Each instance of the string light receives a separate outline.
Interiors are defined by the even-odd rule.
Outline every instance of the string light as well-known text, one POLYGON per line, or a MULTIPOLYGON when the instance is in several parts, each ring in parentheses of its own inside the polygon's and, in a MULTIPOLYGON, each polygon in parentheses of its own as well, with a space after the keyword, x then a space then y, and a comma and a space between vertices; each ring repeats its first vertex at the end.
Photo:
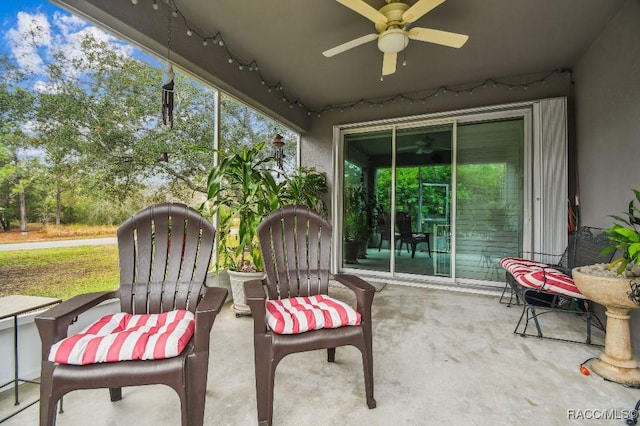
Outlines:
MULTIPOLYGON (((510 91, 517 89, 527 90, 531 85, 544 84, 550 78, 558 74, 572 74, 570 69, 557 69, 549 72, 541 78, 515 84, 495 79, 488 79, 470 87, 458 88, 447 86, 441 86, 426 92, 424 96, 401 94, 386 98, 378 99, 363 99, 356 102, 328 105, 316 110, 308 108, 302 101, 287 94, 281 82, 269 83, 260 73, 257 61, 245 62, 234 56, 227 46, 220 32, 212 36, 200 32, 183 14, 177 7, 174 0, 164 0, 173 17, 180 17, 187 29, 186 34, 190 37, 195 35, 202 40, 203 47, 208 47, 210 40, 220 48, 224 49, 229 64, 238 64, 238 70, 243 71, 245 67, 252 72, 256 72, 261 85, 265 87, 270 94, 274 89, 281 94, 282 102, 288 103, 290 108, 296 105, 306 110, 308 116, 314 115, 320 118, 323 113, 347 109, 355 109, 356 106, 383 107, 388 104, 393 104, 397 101, 402 102, 406 100, 411 104, 419 101, 424 105, 430 98, 451 92, 458 96, 465 94, 473 95, 476 89, 490 87, 494 88, 503 87, 510 91)), ((159 9, 158 0, 152 0, 152 6, 155 11, 159 9)), ((137 5, 140 0, 131 0, 132 5, 137 5)), ((403 57, 402 66, 407 64, 403 57)), ((384 82, 384 77, 380 76, 380 81, 384 82)))

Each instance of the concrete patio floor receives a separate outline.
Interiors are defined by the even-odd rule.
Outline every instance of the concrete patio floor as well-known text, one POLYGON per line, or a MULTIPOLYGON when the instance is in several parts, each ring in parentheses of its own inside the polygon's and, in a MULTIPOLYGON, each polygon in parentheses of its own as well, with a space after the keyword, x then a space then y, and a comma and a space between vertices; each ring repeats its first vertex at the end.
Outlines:
MULTIPOLYGON (((640 390, 605 381, 597 375, 584 376, 578 371, 582 362, 599 354, 602 348, 515 335, 512 331, 522 310, 516 306, 508 307, 497 302, 498 297, 388 284, 374 299, 374 361, 376 409, 368 410, 365 401, 360 353, 352 347, 338 349, 335 364, 327 364, 324 350, 285 357, 278 367, 275 380, 274 425, 430 425, 445 424, 504 425, 624 424, 624 415, 640 398, 640 390)), ((251 425, 257 423, 254 386, 252 318, 236 318, 228 303, 213 325, 205 418, 205 425, 251 425)), ((110 403, 107 390, 75 391, 64 397, 64 413, 58 415, 57 425, 180 425, 180 413, 178 396, 166 386, 123 388, 123 400, 110 403)), ((547 314, 542 320, 544 331, 555 333, 569 332, 579 338, 584 328, 583 319, 572 315, 547 314)), ((5 426, 34 425, 38 424, 38 403, 4 422, 5 426)), ((0 399, 0 419, 14 410, 13 393, 5 390, 0 399)), ((23 405, 36 398, 37 385, 21 385, 23 405)), ((332 295, 348 299, 345 289, 333 288, 332 295)))

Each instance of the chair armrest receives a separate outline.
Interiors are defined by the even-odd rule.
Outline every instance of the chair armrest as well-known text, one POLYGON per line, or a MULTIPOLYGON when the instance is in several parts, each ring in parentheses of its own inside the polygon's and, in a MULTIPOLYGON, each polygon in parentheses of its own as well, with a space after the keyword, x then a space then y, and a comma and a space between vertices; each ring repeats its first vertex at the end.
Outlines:
POLYGON ((206 289, 205 293, 196 308, 195 317, 194 348, 194 352, 204 351, 208 351, 209 347, 209 335, 216 317, 224 305, 228 291, 220 287, 211 287, 206 289))
POLYGON ((254 322, 254 334, 263 334, 267 332, 267 328, 265 319, 266 317, 266 308, 265 303, 267 299, 263 280, 250 280, 244 283, 244 289, 247 300, 247 304, 249 305, 254 322))
POLYGON ((365 320, 370 321, 370 316, 371 308, 375 292, 375 287, 359 277, 354 275, 346 274, 335 274, 333 278, 354 292, 356 299, 356 309, 361 315, 366 316, 365 320))
POLYGON ((68 328, 78 316, 93 307, 106 300, 118 297, 118 291, 105 291, 78 295, 59 304, 36 316, 35 320, 42 343, 42 359, 47 361, 50 348, 53 344, 67 337, 68 328))

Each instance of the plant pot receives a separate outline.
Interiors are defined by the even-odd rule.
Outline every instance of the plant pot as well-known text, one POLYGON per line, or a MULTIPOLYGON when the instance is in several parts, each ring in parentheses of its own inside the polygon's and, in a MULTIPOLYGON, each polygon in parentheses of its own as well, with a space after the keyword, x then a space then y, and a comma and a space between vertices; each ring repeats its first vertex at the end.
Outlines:
POLYGON ((367 240, 361 241, 358 248, 358 256, 357 254, 358 259, 365 259, 367 258, 368 238, 367 240))
POLYGON ((265 275, 263 272, 245 272, 227 271, 230 279, 231 292, 233 300, 232 308, 236 314, 236 317, 251 314, 250 308, 246 301, 246 296, 244 290, 244 282, 257 279, 263 279, 265 275))
POLYGON ((229 274, 227 269, 222 269, 218 271, 212 271, 207 273, 206 287, 219 287, 224 288, 228 291, 225 303, 232 299, 232 294, 229 274))
POLYGON ((354 264, 358 263, 358 256, 361 244, 359 241, 344 241, 343 246, 343 252, 344 262, 347 264, 354 264))
POLYGON ((572 276, 575 284, 583 295, 589 299, 605 307, 607 320, 604 352, 592 364, 593 371, 605 379, 622 384, 633 386, 640 386, 640 369, 632 355, 631 338, 629 321, 630 310, 640 307, 628 298, 632 279, 620 277, 599 276, 583 272, 581 267, 573 269, 572 276))

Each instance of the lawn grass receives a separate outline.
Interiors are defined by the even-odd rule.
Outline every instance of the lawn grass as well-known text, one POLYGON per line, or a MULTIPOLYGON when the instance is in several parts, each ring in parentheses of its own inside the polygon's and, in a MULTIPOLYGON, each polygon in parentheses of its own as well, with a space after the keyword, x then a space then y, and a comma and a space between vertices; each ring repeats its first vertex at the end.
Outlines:
POLYGON ((119 281, 118 256, 117 245, 103 245, 0 252, 0 296, 16 294, 55 297, 65 300, 75 295, 82 293, 117 289, 119 281))

